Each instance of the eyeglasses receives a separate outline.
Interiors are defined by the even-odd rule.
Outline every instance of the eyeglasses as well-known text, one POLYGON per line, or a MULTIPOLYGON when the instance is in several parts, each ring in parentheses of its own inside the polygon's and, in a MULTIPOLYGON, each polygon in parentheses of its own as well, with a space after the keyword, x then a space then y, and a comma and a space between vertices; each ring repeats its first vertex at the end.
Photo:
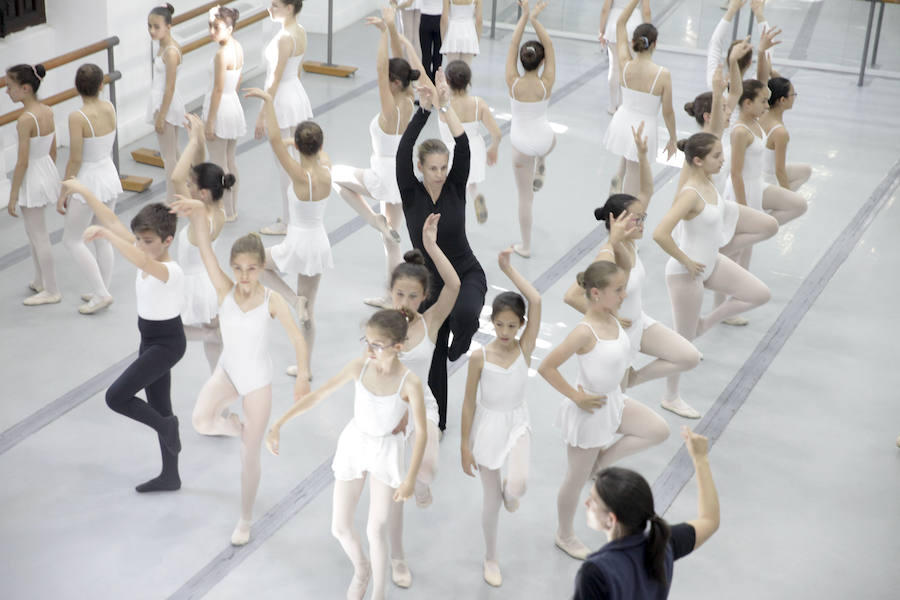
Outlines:
POLYGON ((379 354, 385 350, 386 346, 379 344, 371 342, 364 336, 360 338, 360 343, 367 347, 368 349, 377 354, 379 354))
POLYGON ((639 224, 641 224, 645 222, 647 218, 647 214, 645 213, 643 214, 633 214, 631 215, 631 219, 634 223, 639 224))

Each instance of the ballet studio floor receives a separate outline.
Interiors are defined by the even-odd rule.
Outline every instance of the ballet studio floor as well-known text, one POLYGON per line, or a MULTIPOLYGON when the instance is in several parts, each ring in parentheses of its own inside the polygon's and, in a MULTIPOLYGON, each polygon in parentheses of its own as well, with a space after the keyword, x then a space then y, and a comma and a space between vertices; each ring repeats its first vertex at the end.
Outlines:
MULTIPOLYGON (((706 359, 683 379, 682 396, 706 415, 699 424, 660 410, 661 381, 631 390, 633 397, 660 411, 674 432, 665 443, 623 462, 653 482, 659 510, 675 522, 695 516, 696 499, 690 466, 681 454, 680 425, 698 426, 716 439, 710 456, 721 504, 721 529, 700 552, 678 563, 671 598, 790 599, 896 598, 900 583, 900 450, 894 444, 900 432, 900 369, 896 367, 900 150, 899 81, 872 77, 859 89, 854 75, 787 66, 781 71, 793 79, 799 98, 786 120, 792 135, 789 160, 813 165, 812 179, 800 190, 810 201, 809 212, 755 250, 752 270, 772 288, 772 302, 751 313, 746 328, 717 327, 697 342, 706 359)), ((138 344, 132 267, 117 257, 111 309, 87 318, 76 311, 83 288, 74 263, 59 242, 62 218, 48 209, 63 303, 31 309, 20 305, 33 272, 21 220, 0 218, 0 332, 0 371, 5 382, 0 421, 0 597, 12 599, 107 598, 343 598, 352 566, 330 533, 332 480, 330 463, 339 433, 352 414, 351 386, 284 427, 280 458, 265 453, 251 544, 235 550, 228 543, 239 509, 239 441, 199 436, 189 427, 193 400, 209 372, 200 344, 192 344, 173 372, 175 409, 182 421, 182 490, 172 494, 137 495, 132 486, 156 474, 159 458, 154 434, 106 408, 103 391, 132 358, 138 344)), ((450 411, 431 508, 406 507, 406 549, 414 579, 412 589, 388 588, 390 598, 569 598, 578 563, 554 548, 555 498, 565 465, 564 447, 553 422, 561 397, 537 376, 527 391, 533 427, 531 480, 518 513, 501 515, 499 553, 505 583, 497 590, 482 582, 481 484, 462 473, 459 457, 460 413, 466 368, 462 359, 450 369, 450 411)), ((558 73, 549 112, 558 134, 544 189, 536 196, 533 258, 513 262, 543 293, 543 320, 533 367, 571 330, 579 316, 562 303, 562 294, 605 236, 591 215, 603 200, 618 161, 600 143, 607 124, 606 54, 595 43, 558 39, 558 73)), ((312 362, 316 387, 358 353, 361 324, 371 312, 360 299, 379 293, 384 266, 380 240, 339 197, 332 195, 326 216, 336 267, 324 275, 317 304, 318 339, 312 362)), ((377 32, 359 23, 336 35, 337 60, 360 67, 351 79, 303 76, 332 161, 365 167, 370 151, 367 126, 378 105, 373 59, 377 32)), ((486 225, 477 225, 471 212, 468 237, 489 278, 488 298, 511 285, 498 270, 496 254, 519 237, 509 141, 505 140, 483 187, 490 213, 486 225)), ((270 222, 281 207, 269 145, 247 138, 239 144, 240 219, 224 231, 220 257, 224 262, 232 239, 270 222)), ((843 11, 796 0, 779 1, 785 36, 777 55, 853 65, 858 41, 841 41, 833 56, 814 56, 816 43, 849 30, 843 11)), ((672 323, 663 275, 664 255, 649 236, 673 198, 677 170, 655 164, 656 187, 641 253, 648 270, 645 311, 666 324, 672 323)), ((509 101, 503 77, 509 30, 499 28, 495 42, 486 37, 475 63, 473 93, 486 97, 507 133, 509 101)), ((695 125, 679 107, 704 89, 704 56, 660 50, 655 59, 672 70, 679 135, 695 132, 695 125)), ((700 35, 702 48, 718 18, 717 3, 675 2, 662 11, 661 40, 700 35)), ((155 177, 149 193, 122 195, 119 210, 126 221, 146 202, 162 200, 162 171, 130 162, 132 147, 156 145, 149 136, 122 150, 122 172, 155 177)), ((286 336, 274 325, 271 346, 275 364, 273 416, 290 407, 293 380, 281 373, 293 360, 286 336)), ((580 509, 575 530, 590 547, 603 545, 603 536, 587 528, 580 509)), ((558 27, 567 13, 595 3, 569 2, 547 16, 548 27, 558 27)), ((885 38, 880 53, 896 62, 897 41, 885 38)), ((889 6, 884 32, 897 31, 896 7, 889 6)), ((311 35, 310 54, 323 53, 324 37, 311 35)), ((485 313, 477 343, 491 339, 485 313)), ((244 104, 251 125, 259 108, 252 100, 244 104)), ((366 494, 356 520, 364 528, 366 494)), ((434 117, 426 135, 438 134, 434 117)), ((574 376, 574 360, 563 371, 574 376)))

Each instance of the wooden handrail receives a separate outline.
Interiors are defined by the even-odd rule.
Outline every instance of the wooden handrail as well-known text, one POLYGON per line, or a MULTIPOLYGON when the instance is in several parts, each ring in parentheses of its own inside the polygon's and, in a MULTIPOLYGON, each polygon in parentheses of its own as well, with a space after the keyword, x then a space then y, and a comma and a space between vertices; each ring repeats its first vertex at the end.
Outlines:
MULTIPOLYGON (((37 64, 42 64, 47 71, 67 64, 84 57, 107 49, 118 44, 120 40, 117 36, 113 36, 106 39, 48 60, 37 64)), ((0 88, 6 87, 7 82, 5 76, 0 78, 0 88)))
MULTIPOLYGON (((79 95, 74 87, 42 100, 41 103, 51 106, 55 105, 79 95)), ((3 126, 16 120, 19 116, 25 112, 24 107, 0 116, 0 126, 3 126)), ((105 84, 121 79, 122 75, 119 71, 115 71, 110 75, 105 75, 103 80, 105 84)))
MULTIPOLYGON (((268 16, 268 11, 264 9, 245 19, 240 19, 234 29, 236 31, 260 21, 268 16)), ((182 54, 186 54, 214 41, 210 37, 206 37, 194 41, 187 44, 182 47, 182 54)))
POLYGON ((212 8, 219 5, 223 5, 234 1, 236 0, 218 0, 209 2, 196 8, 177 15, 172 18, 172 26, 180 24, 195 17, 208 12, 212 8))

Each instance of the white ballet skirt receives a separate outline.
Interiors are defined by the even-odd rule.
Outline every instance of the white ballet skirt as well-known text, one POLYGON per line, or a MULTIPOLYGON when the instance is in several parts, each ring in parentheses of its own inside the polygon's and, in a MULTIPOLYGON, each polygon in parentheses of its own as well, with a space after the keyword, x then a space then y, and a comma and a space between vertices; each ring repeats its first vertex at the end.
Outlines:
POLYGON ((38 135, 29 139, 29 162, 19 190, 18 207, 37 208, 56 203, 60 192, 60 176, 55 164, 50 155, 50 151, 55 135, 55 131, 41 137, 37 119, 32 113, 28 112, 34 120, 38 131, 38 135))
MULTIPOLYGON (((606 395, 606 403, 600 408, 589 412, 582 409, 574 402, 568 398, 563 399, 557 415, 556 425, 561 428, 564 440, 569 445, 581 448, 602 448, 613 442, 621 422, 624 406, 625 394, 621 391, 620 384, 630 362, 631 356, 631 348, 629 339, 624 330, 619 326, 619 334, 616 340, 603 340, 594 335, 596 343, 590 351, 582 355, 576 354, 578 369, 576 388, 580 385, 587 394, 606 395)), ((580 325, 591 326, 583 321, 580 325)))
POLYGON ((328 198, 317 201, 299 201, 293 189, 293 185, 289 184, 288 191, 289 223, 284 241, 270 248, 272 258, 281 273, 295 275, 300 274, 308 276, 317 275, 334 266, 330 244, 323 220, 328 198))
MULTIPOLYGON (((311 103, 299 77, 299 69, 302 64, 304 53, 287 59, 273 102, 279 129, 292 128, 302 122, 314 118, 311 103)), ((291 55, 295 49, 294 37, 282 30, 267 44, 264 50, 264 57, 267 67, 265 86, 267 90, 274 82, 274 73, 278 60, 278 42, 282 35, 288 35, 292 42, 291 55)))
MULTIPOLYGON (((231 140, 241 138, 246 132, 246 123, 243 109, 236 88, 241 76, 242 69, 231 69, 225 71, 225 81, 219 104, 214 126, 214 133, 218 138, 231 140)), ((208 118, 212 91, 214 84, 214 58, 210 68, 210 90, 204 97, 202 112, 202 118, 205 122, 208 118)))
MULTIPOLYGON (((419 377, 423 385, 423 390, 426 419, 432 422, 435 426, 439 426, 439 409, 435 398, 427 383, 433 355, 435 348, 435 343, 431 341, 425 319, 422 318, 424 333, 422 340, 413 347, 403 351, 398 357, 402 364, 419 377)), ((407 434, 411 434, 415 425, 410 421, 407 427, 407 434)))
POLYGON ((477 464, 492 469, 500 469, 520 437, 531 432, 529 413, 524 395, 527 380, 528 368, 521 352, 514 362, 508 369, 489 362, 485 359, 479 384, 479 390, 470 438, 472 454, 477 464))
MULTIPOLYGON (((156 115, 161 106, 165 92, 166 72, 166 67, 161 55, 157 55, 153 62, 151 87, 145 117, 147 123, 154 124, 156 115)), ((177 127, 183 127, 185 122, 185 108, 183 99, 178 90, 178 78, 182 65, 180 61, 176 69, 176 86, 167 112, 165 117, 165 121, 177 127)), ((181 58, 181 53, 177 50, 181 58)))
POLYGON ((657 136, 657 117, 661 104, 661 96, 653 95, 652 92, 662 70, 661 66, 652 84, 649 92, 643 92, 628 88, 625 84, 625 76, 630 62, 623 67, 622 103, 612 118, 605 133, 603 143, 607 150, 630 161, 637 162, 638 158, 632 127, 636 131, 640 126, 641 122, 645 122, 643 132, 647 139, 648 157, 652 159, 656 156, 658 147, 657 136))
POLYGON ((475 7, 474 0, 471 4, 461 5, 450 2, 450 15, 446 34, 442 40, 440 52, 444 54, 452 53, 479 54, 479 43, 474 21, 475 7))
MULTIPOLYGON (((115 142, 116 129, 102 136, 96 136, 90 120, 79 110, 91 129, 92 137, 83 139, 82 154, 82 161, 77 177, 95 196, 100 202, 108 203, 116 199, 123 191, 119 175, 111 156, 113 146, 115 142)), ((73 194, 72 198, 84 203, 86 202, 80 194, 73 194)))
MULTIPOLYGON (((462 123, 468 139, 470 151, 470 169, 467 183, 482 183, 486 177, 486 145, 481 133, 481 126, 476 107, 476 117, 474 121, 462 123)), ((450 151, 449 165, 453 165, 453 157, 455 142, 448 126, 439 119, 438 124, 441 138, 450 151)))
MULTIPOLYGON (((184 274, 184 298, 181 316, 184 325, 196 325, 209 324, 217 315, 219 310, 217 293, 203 264, 199 249, 188 240, 188 227, 184 226, 178 234, 177 249, 177 262, 181 267, 184 274)), ((215 252, 218 245, 218 238, 211 243, 215 252)), ((209 229, 213 228, 212 222, 209 229)))
POLYGON ((399 392, 403 385, 404 377, 396 393, 385 396, 373 395, 361 382, 366 368, 365 366, 355 382, 354 418, 346 425, 339 438, 332 465, 335 479, 342 481, 350 481, 358 479, 369 473, 372 477, 393 488, 399 487, 404 479, 404 468, 406 445, 406 437, 403 432, 396 434, 391 433, 407 410, 407 403, 401 399, 399 392))
POLYGON ((402 202, 396 176, 396 156, 402 134, 400 130, 400 108, 396 105, 397 117, 397 123, 394 135, 384 132, 379 123, 380 113, 376 114, 370 122, 369 128, 372 151, 370 158, 370 168, 363 171, 363 183, 373 198, 387 204, 398 204, 402 202))

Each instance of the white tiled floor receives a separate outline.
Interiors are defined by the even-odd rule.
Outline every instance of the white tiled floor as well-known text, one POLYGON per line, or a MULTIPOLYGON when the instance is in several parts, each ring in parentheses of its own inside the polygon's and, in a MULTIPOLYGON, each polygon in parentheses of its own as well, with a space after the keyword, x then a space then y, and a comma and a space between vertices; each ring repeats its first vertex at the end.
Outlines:
MULTIPOLYGON (((707 547, 677 566, 672 598, 892 598, 900 585, 896 563, 900 525, 895 499, 900 493, 895 437, 900 433, 897 370, 890 362, 897 329, 893 303, 898 260, 896 193, 789 340, 714 449, 712 464, 721 495, 722 527, 707 547)), ((87 400, 0 455, 0 536, 0 595, 6 598, 159 598, 174 594, 225 548, 237 514, 239 460, 237 440, 204 438, 191 431, 186 417, 208 372, 200 346, 192 344, 174 372, 176 412, 183 417, 182 491, 148 498, 134 493, 132 486, 155 471, 159 459, 151 433, 106 409, 101 384, 87 400)), ((815 174, 802 190, 810 199, 810 211, 754 253, 754 271, 773 288, 773 301, 752 313, 748 328, 715 330, 698 342, 706 360, 684 379, 684 395, 702 411, 709 408, 795 292, 812 267, 899 158, 898 83, 876 79, 860 90, 854 77, 802 71, 792 75, 800 100, 787 118, 792 133, 791 160, 812 163, 815 174)), ((459 469, 458 426, 464 374, 450 378, 451 410, 431 509, 407 508, 406 546, 414 576, 413 589, 389 589, 391 598, 567 598, 578 564, 553 548, 556 491, 564 466, 564 450, 553 422, 559 396, 538 377, 529 384, 529 404, 534 425, 531 482, 519 513, 501 516, 500 552, 505 584, 495 591, 481 581, 480 485, 459 469)), ((16 424, 136 350, 132 269, 119 261, 112 289, 117 302, 106 312, 87 319, 76 313, 79 277, 61 244, 54 246, 64 303, 34 310, 21 307, 31 269, 29 258, 3 269, 0 362, 6 384, 0 409, 0 428, 6 437, 16 424)), ((596 225, 589 217, 617 164, 599 142, 607 123, 605 70, 564 96, 560 90, 596 65, 603 53, 594 44, 558 41, 558 83, 550 120, 567 127, 548 161, 548 182, 535 201, 535 257, 515 264, 534 281, 596 225)), ((208 598, 341 598, 350 576, 350 564, 329 532, 332 488, 328 487, 239 564, 223 562, 208 598)), ((357 353, 358 328, 368 313, 359 300, 378 291, 383 263, 377 234, 363 228, 334 246, 335 269, 325 275, 320 293, 319 340, 312 365, 319 383, 357 353)), ((265 455, 256 515, 262 516, 329 457, 351 412, 349 388, 286 427, 281 458, 265 455)), ((484 188, 491 209, 488 224, 469 226, 469 237, 493 287, 509 287, 496 266, 495 253, 516 239, 516 202, 507 140, 484 188)), ((368 164, 368 123, 378 104, 375 90, 370 88, 316 117, 326 133, 326 148, 337 163, 368 164)), ((246 147, 238 159, 243 175, 240 221, 226 230, 223 249, 236 237, 269 221, 279 204, 268 146, 246 147)), ((307 76, 303 79, 315 107, 372 81, 375 31, 355 25, 336 38, 338 60, 361 67, 354 80, 307 76)), ((500 31, 475 62, 475 90, 502 114, 509 110, 502 74, 508 36, 500 31)), ((545 293, 539 362, 577 320, 560 298, 584 259, 567 269, 545 293)), ((676 108, 703 90, 703 59, 660 53, 656 59, 673 70, 676 108)), ((670 323, 661 252, 649 239, 641 248, 648 270, 647 313, 670 323)), ((674 434, 667 442, 624 463, 654 481, 680 445, 674 434)), ((0 219, 0 257, 26 243, 19 221, 0 219)), ((338 197, 331 198, 325 225, 331 232, 355 215, 338 197)), ((647 225, 650 231, 673 198, 674 183, 658 188, 647 225)), ((695 497, 690 483, 666 517, 677 521, 693 516, 695 497)), ((289 407, 292 380, 276 374, 273 413, 289 407)), ((272 347, 277 374, 292 360, 287 339, 275 334, 272 347)), ((636 398, 655 408, 663 385, 656 381, 633 391, 636 398)), ((848 25, 825 10, 813 33, 848 25)), ((578 532, 593 547, 604 541, 578 515, 578 532)), ((122 170, 159 176, 159 172, 127 161, 122 170)), ((692 120, 677 110, 679 132, 693 132, 692 120)), ((61 226, 59 215, 47 212, 52 230, 61 226)), ((663 416, 675 430, 683 421, 668 413, 663 416)), ((677 16, 661 29, 675 36, 677 16)), ((257 106, 247 103, 248 117, 255 118, 257 106)))

